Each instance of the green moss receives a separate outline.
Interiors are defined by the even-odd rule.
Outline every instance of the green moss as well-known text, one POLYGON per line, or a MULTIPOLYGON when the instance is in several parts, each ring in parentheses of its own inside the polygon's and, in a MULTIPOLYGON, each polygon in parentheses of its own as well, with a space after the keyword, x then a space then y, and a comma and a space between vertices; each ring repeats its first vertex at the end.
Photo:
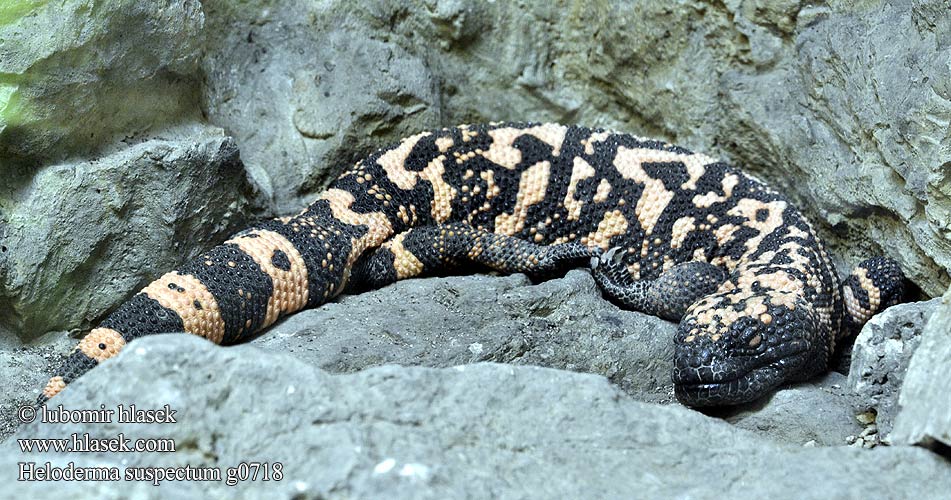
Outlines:
POLYGON ((47 0, 5 0, 0 3, 0 25, 6 25, 11 24, 49 2, 47 0))
MULTIPOLYGON (((24 121, 24 114, 19 92, 22 76, 9 73, 0 73, 0 129, 10 125, 16 125, 24 121)), ((0 3, 0 27, 15 23, 25 16, 34 12, 39 8, 47 4, 49 0, 5 0, 0 3)), ((5 40, 0 39, 0 44, 5 40)))
POLYGON ((14 83, 8 83, 0 81, 0 124, 5 125, 15 125, 22 122, 23 115, 18 92, 19 86, 14 83))

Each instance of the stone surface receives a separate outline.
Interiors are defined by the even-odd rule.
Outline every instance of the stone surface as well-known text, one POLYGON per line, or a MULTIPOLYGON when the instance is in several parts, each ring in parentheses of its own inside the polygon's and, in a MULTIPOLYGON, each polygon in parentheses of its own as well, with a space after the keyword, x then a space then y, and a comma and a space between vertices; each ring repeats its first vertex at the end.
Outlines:
POLYGON ((223 350, 197 337, 174 335, 138 339, 118 357, 90 373, 57 398, 66 409, 136 404, 139 409, 169 407, 177 411, 175 424, 30 424, 21 428, 14 437, 65 437, 78 431, 102 438, 120 433, 129 438, 172 438, 178 447, 176 453, 23 454, 14 438, 3 444, 0 465, 7 492, 15 496, 68 495, 73 498, 122 495, 125 489, 143 498, 186 497, 200 487, 209 497, 334 498, 443 498, 467 495, 498 497, 571 497, 628 498, 633 490, 646 497, 706 497, 757 498, 783 496, 794 490, 798 498, 873 497, 885 491, 900 497, 932 498, 951 487, 951 465, 925 450, 912 447, 882 447, 867 451, 847 447, 817 448, 779 445, 682 407, 635 403, 601 377, 533 367, 484 364, 442 369, 383 367, 335 377, 289 356, 267 352, 248 345, 223 350), (281 482, 247 481, 238 490, 219 483, 165 481, 156 489, 148 483, 33 483, 16 481, 17 461, 51 462, 53 468, 67 465, 118 467, 160 466, 229 467, 248 461, 283 462, 281 482))
MULTIPOLYGON (((548 367, 602 375, 638 401, 674 403, 670 373, 676 325, 658 318, 620 309, 602 298, 588 271, 571 271, 563 278, 532 285, 524 275, 495 277, 482 275, 406 280, 380 290, 342 297, 339 301, 293 315, 250 343, 269 350, 286 353, 330 372, 351 372, 383 364, 415 365, 441 367, 484 361, 548 367)), ((841 445, 864 429, 854 420, 856 403, 847 389, 844 375, 833 373, 819 380, 782 389, 771 397, 740 408, 710 413, 730 422, 775 440, 796 444, 841 445)))
POLYGON ((951 380, 948 376, 948 368, 951 357, 951 289, 943 297, 924 329, 919 347, 912 358, 898 400, 899 409, 892 435, 892 442, 904 444, 920 444, 941 448, 947 456, 951 442, 951 380))
POLYGON ((837 2, 831 7, 804 7, 798 11, 795 34, 777 39, 766 24, 755 31, 757 38, 772 39, 778 47, 777 58, 758 68, 736 67, 724 72, 721 81, 724 133, 717 137, 734 158, 783 187, 821 219, 833 251, 853 263, 880 250, 899 261, 904 271, 930 295, 941 294, 949 282, 947 271, 951 266, 951 243, 947 221, 951 219, 950 147, 951 143, 951 75, 946 69, 951 50, 951 18, 948 3, 940 0, 906 2, 837 2))
POLYGON ((922 330, 926 327, 928 319, 939 305, 941 299, 932 299, 931 301, 900 304, 872 317, 857 337, 853 345, 847 387, 858 396, 857 404, 862 408, 874 410, 877 416, 876 421, 881 436, 886 436, 891 432, 896 414, 899 394, 908 365, 920 342, 922 330))
POLYGON ((237 140, 250 175, 270 203, 271 211, 277 214, 296 212, 311 202, 324 184, 375 148, 442 123, 437 79, 424 59, 389 41, 383 31, 373 31, 340 12, 352 3, 249 2, 213 1, 204 2, 209 44, 201 65, 207 76, 203 101, 209 120, 229 131, 237 140))
MULTIPOLYGON (((887 250, 927 294, 936 295, 948 287, 951 262, 949 189, 951 82, 945 63, 951 50, 948 8, 944 1, 884 2, 844 1, 812 7, 793 0, 742 2, 600 2, 581 9, 569 2, 319 2, 302 8, 294 2, 148 2, 114 1, 92 10, 73 0, 55 5, 40 1, 8 2, 0 13, 1 71, 8 76, 0 86, 0 141, 10 189, 0 196, 0 227, 38 173, 66 154, 106 154, 152 138, 168 130, 199 128, 209 120, 233 135, 248 164, 248 174, 262 193, 263 215, 293 212, 305 205, 325 181, 366 152, 421 128, 485 120, 553 120, 611 127, 661 137, 726 158, 761 175, 793 197, 817 222, 843 271, 859 259, 887 250)), ((102 314, 104 300, 88 306, 72 300, 68 315, 85 319, 102 314)), ((92 267, 128 267, 114 252, 90 260, 92 267)), ((79 328, 87 323, 59 321, 36 328, 79 328)), ((59 282, 61 268, 51 265, 47 281, 59 282)), ((100 197, 87 202, 104 205, 110 200, 100 197)), ((200 248, 213 243, 214 238, 201 238, 200 248)), ((42 332, 16 332, 29 338, 42 332)), ((195 139, 186 132, 173 139, 195 139)))
POLYGON ((272 351, 290 351, 297 357, 331 372, 350 372, 386 363, 440 367, 483 361, 545 366, 603 375, 626 391, 645 401, 673 401, 671 373, 675 324, 647 315, 622 310, 603 299, 588 271, 573 270, 564 278, 532 285, 524 275, 497 277, 483 275, 406 280, 373 292, 343 297, 340 301, 294 315, 251 342, 272 351))
POLYGON ((19 424, 16 418, 16 410, 23 405, 29 405, 35 402, 40 390, 49 379, 49 373, 61 362, 62 356, 74 348, 77 341, 63 332, 52 332, 38 339, 28 346, 24 346, 17 341, 14 336, 0 327, 0 378, 3 382, 0 386, 0 441, 12 434, 19 424))
POLYGON ((762 400, 738 407, 708 410, 707 414, 721 418, 737 427, 751 431, 774 440, 794 444, 816 446, 841 446, 847 444, 849 436, 858 436, 866 428, 856 419, 855 398, 848 390, 845 376, 836 372, 831 372, 817 380, 784 388, 762 400))
POLYGON ((0 132, 0 156, 8 173, 17 165, 29 173, 38 166, 62 161, 66 156, 77 154, 96 154, 121 139, 134 140, 142 133, 201 119, 200 107, 201 81, 199 58, 204 42, 204 17, 199 0, 162 0, 146 2, 119 0, 93 3, 83 0, 49 2, 42 0, 8 0, 0 9, 0 132))
MULTIPOLYGON (((360 295, 342 297, 339 301, 291 316, 250 343, 273 352, 288 353, 302 361, 334 373, 349 373, 385 364, 446 367, 483 361, 548 367, 602 375, 635 400, 675 404, 670 383, 673 324, 652 316, 621 310, 601 298, 588 271, 570 271, 565 278, 531 284, 524 275, 502 276, 481 275, 408 280, 360 295)), ((842 376, 834 373, 822 379, 785 388, 757 403, 711 414, 773 440, 792 444, 843 445, 848 436, 856 436, 864 429, 856 424, 854 399, 843 386, 842 376)), ((8 373, 8 388, 3 401, 9 409, 34 401, 49 372, 50 353, 64 354, 74 346, 69 341, 55 343, 56 350, 35 346, 28 349, 10 347, 9 362, 19 368, 8 373)), ((15 413, 2 414, 0 428, 15 428, 15 413)))
POLYGON ((251 191, 233 139, 222 136, 220 129, 208 129, 185 140, 164 140, 159 137, 94 160, 53 165, 40 169, 26 186, 4 185, 0 190, 4 210, 0 216, 0 310, 0 321, 26 341, 49 331, 84 327, 155 278, 247 224, 251 191))

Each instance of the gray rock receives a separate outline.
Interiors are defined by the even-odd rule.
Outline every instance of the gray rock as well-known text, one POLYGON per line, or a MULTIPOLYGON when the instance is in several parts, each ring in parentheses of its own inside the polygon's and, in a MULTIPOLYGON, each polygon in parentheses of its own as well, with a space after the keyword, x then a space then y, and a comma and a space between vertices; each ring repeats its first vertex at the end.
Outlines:
POLYGON ((951 266, 951 249, 943 224, 951 215, 947 182, 949 158, 942 145, 951 142, 951 100, 948 93, 951 80, 944 63, 951 54, 951 23, 944 0, 884 3, 874 9, 866 2, 841 2, 832 7, 813 7, 800 9, 795 34, 783 40, 782 57, 765 72, 742 67, 732 67, 722 78, 724 129, 719 138, 738 162, 744 164, 785 189, 823 221, 827 238, 835 253, 852 263, 883 251, 900 262, 904 271, 930 295, 941 294, 949 282, 947 271, 951 266))
MULTIPOLYGON (((406 280, 380 290, 342 297, 339 301, 289 317, 250 343, 268 350, 285 353, 331 372, 351 373, 368 367, 390 364, 446 367, 483 361, 542 366, 603 375, 630 396, 642 401, 673 403, 670 378, 674 324, 651 316, 622 310, 602 299, 588 272, 575 269, 564 277, 532 285, 525 276, 468 276, 406 280)), ((771 439, 800 445, 810 440, 823 445, 843 444, 846 437, 861 432, 854 419, 853 401, 834 373, 824 379, 780 390, 769 398, 741 408, 711 413, 771 439)), ((22 369, 8 374, 11 382, 6 406, 11 408, 34 400, 49 371, 45 357, 23 355, 15 362, 22 369)), ((7 428, 15 427, 13 412, 4 415, 7 428)))
POLYGON ((5 76, 0 91, 0 153, 6 171, 18 163, 32 173, 34 167, 62 161, 69 155, 100 154, 117 140, 137 140, 143 133, 201 120, 200 102, 201 82, 199 59, 204 44, 202 4, 197 0, 116 1, 97 4, 94 9, 84 0, 67 0, 62 2, 20 2, 5 9, 0 31, 0 72, 5 76))
POLYGON ((202 66, 207 75, 204 104, 209 120, 234 134, 253 182, 263 191, 275 213, 296 212, 314 200, 321 187, 373 149, 441 123, 441 102, 436 79, 423 58, 413 55, 378 32, 369 31, 336 11, 343 6, 332 3, 265 2, 234 5, 228 2, 206 3, 208 47, 202 66))
MULTIPOLYGON (((268 350, 283 352, 331 372, 352 372, 386 363, 440 367, 484 361, 548 367, 602 375, 636 400, 675 404, 670 378, 675 324, 657 318, 620 309, 602 298, 588 271, 572 270, 565 277, 533 285, 522 275, 495 277, 482 275, 406 280, 376 291, 344 297, 340 301, 293 315, 251 342, 268 350)), ((863 431, 854 418, 856 404, 841 375, 833 373, 819 380, 782 389, 770 397, 750 405, 710 413, 768 438, 799 445, 811 440, 822 445, 843 445, 847 437, 863 431)))
POLYGON ((5 185, 0 190, 0 201, 4 206, 0 226, 0 322, 26 341, 49 331, 85 327, 137 289, 246 224, 251 192, 234 140, 223 136, 220 129, 207 129, 184 140, 154 139, 95 160, 54 165, 40 169, 27 185, 5 185))
POLYGON ((482 361, 544 366, 603 375, 641 400, 672 401, 671 368, 676 324, 636 312, 624 311, 603 299, 588 271, 572 270, 563 278, 532 285, 524 275, 497 277, 483 275, 405 280, 379 290, 344 297, 338 302, 295 314, 251 342, 270 350, 291 352, 298 358, 332 372, 350 372, 381 364, 421 365, 439 368, 482 361))
POLYGON ((880 434, 883 438, 891 432, 897 408, 899 394, 909 362, 919 345, 921 333, 931 315, 939 305, 941 299, 934 299, 930 301, 900 304, 872 317, 857 337, 853 345, 847 386, 858 396, 858 403, 862 408, 874 410, 877 416, 876 421, 880 434))
POLYGON ((707 414, 721 418, 739 428, 746 429, 773 440, 800 445, 841 446, 846 444, 849 436, 859 435, 865 427, 856 420, 855 399, 846 386, 846 376, 836 372, 831 372, 817 380, 807 383, 797 384, 781 389, 769 397, 753 403, 737 407, 709 410, 707 414))
POLYGON ((924 329, 920 344, 910 362, 898 400, 899 407, 892 434, 892 441, 896 443, 919 444, 942 448, 946 454, 951 443, 951 380, 948 376, 948 363, 951 357, 951 289, 943 297, 924 329))
POLYGON ((0 387, 0 441, 15 431, 19 424, 16 418, 16 409, 25 404, 33 404, 49 378, 49 374, 60 361, 62 356, 67 353, 75 346, 76 340, 71 338, 64 332, 51 332, 26 347, 19 343, 12 334, 0 328, 0 380, 4 380, 0 387))
POLYGON ((19 497, 67 495, 71 498, 126 495, 142 498, 186 498, 200 488, 208 498, 451 498, 467 496, 510 498, 572 497, 629 498, 632 492, 648 497, 735 498, 785 497, 794 491, 797 498, 874 497, 885 491, 899 497, 936 498, 951 487, 951 465, 927 451, 912 447, 881 447, 869 451, 846 447, 822 448, 778 445, 685 408, 633 402, 601 377, 534 367, 484 364, 442 369, 382 367, 345 375, 331 375, 284 354, 269 353, 249 345, 222 349, 196 337, 173 335, 138 339, 118 356, 79 380, 54 401, 68 410, 134 404, 140 409, 169 407, 177 412, 175 424, 28 424, 15 437, 66 437, 79 431, 98 437, 171 438, 176 444, 176 453, 140 453, 24 454, 13 438, 0 447, 0 465, 8 494, 19 497), (79 466, 116 467, 120 475, 134 467, 163 466, 222 467, 221 474, 243 462, 282 462, 281 481, 244 481, 238 489, 214 482, 165 481, 157 488, 143 482, 97 483, 16 481, 17 462, 48 462, 50 467, 79 466))
POLYGON ((5 149, 41 163, 73 147, 78 152, 108 148, 116 132, 137 138, 169 126, 209 119, 233 133, 249 162, 251 175, 277 212, 300 209, 325 180, 369 150, 424 127, 487 120, 554 120, 612 127, 662 137, 723 156, 764 176, 809 209, 843 267, 883 250, 881 241, 927 294, 938 295, 948 286, 951 252, 942 222, 951 218, 944 145, 951 140, 946 122, 951 118, 950 78, 942 65, 951 50, 951 19, 942 0, 884 3, 880 9, 854 0, 813 7, 794 0, 743 2, 609 2, 581 11, 558 4, 498 2, 322 2, 301 7, 294 1, 249 1, 237 6, 223 2, 117 2, 83 17, 82 1, 17 11, 22 16, 2 27, 4 72, 15 76, 1 94, 12 104, 0 117, 5 149), (80 20, 91 29, 72 30, 80 20))

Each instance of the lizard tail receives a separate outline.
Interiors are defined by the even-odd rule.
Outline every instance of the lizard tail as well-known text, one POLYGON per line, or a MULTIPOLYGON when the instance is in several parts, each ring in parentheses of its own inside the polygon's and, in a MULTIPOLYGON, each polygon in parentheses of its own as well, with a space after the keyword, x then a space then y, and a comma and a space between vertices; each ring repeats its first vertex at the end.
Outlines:
POLYGON ((897 262, 885 257, 875 257, 859 263, 841 285, 846 311, 845 318, 850 330, 857 332, 874 315, 887 308, 900 302, 904 294, 905 288, 905 277, 897 262))

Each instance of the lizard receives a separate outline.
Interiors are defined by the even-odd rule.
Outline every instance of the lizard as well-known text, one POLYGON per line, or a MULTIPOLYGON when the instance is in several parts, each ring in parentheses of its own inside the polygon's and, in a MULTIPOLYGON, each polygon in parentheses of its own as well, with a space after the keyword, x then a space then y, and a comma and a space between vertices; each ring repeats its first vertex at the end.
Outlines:
POLYGON ((733 405, 756 400, 785 383, 806 380, 828 369, 838 343, 858 330, 872 315, 901 300, 904 278, 898 263, 881 256, 863 261, 841 282, 813 226, 789 200, 755 177, 711 157, 662 141, 601 129, 546 123, 491 123, 424 131, 371 153, 338 177, 301 213, 258 223, 157 279, 115 309, 80 341, 37 397, 41 405, 86 372, 115 355, 136 337, 163 332, 189 332, 223 345, 241 342, 295 311, 316 307, 339 295, 381 287, 395 281, 450 270, 487 269, 546 278, 570 267, 589 267, 601 292, 618 305, 680 323, 674 341, 672 378, 676 399, 692 407, 733 405))

